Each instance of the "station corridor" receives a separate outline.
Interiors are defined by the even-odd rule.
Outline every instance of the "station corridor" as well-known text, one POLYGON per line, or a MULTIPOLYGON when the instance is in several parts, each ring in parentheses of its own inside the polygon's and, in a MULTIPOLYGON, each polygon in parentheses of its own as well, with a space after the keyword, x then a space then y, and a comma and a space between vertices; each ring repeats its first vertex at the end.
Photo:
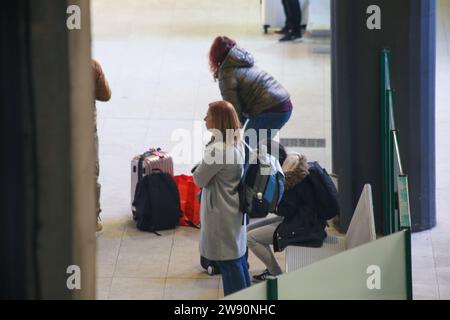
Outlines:
MULTIPOLYGON (((100 172, 103 233, 97 239, 97 299, 219 299, 223 297, 221 277, 210 276, 200 268, 198 246, 199 230, 188 227, 180 227, 175 230, 161 232, 161 237, 137 230, 131 216, 130 205, 130 162, 133 157, 152 147, 160 147, 170 152, 179 142, 172 136, 176 130, 202 128, 208 103, 221 99, 218 84, 214 82, 208 68, 207 53, 213 39, 218 35, 228 35, 253 54, 257 65, 269 72, 284 85, 291 95, 294 107, 293 116, 279 136, 283 139, 325 139, 325 147, 290 147, 289 150, 298 151, 306 155, 309 160, 318 162, 331 172, 331 78, 330 55, 326 49, 329 44, 329 38, 306 37, 303 42, 279 43, 278 36, 270 32, 266 36, 262 31, 259 0, 164 0, 130 0, 125 2, 116 0, 91 0, 91 9, 93 57, 101 63, 112 90, 112 101, 105 103, 97 102, 100 149, 100 172)), ((447 246, 450 241, 450 153, 446 139, 450 134, 450 9, 450 0, 440 0, 438 18, 437 117, 437 227, 430 231, 413 234, 413 274, 415 299, 450 299, 450 253, 447 246)), ((193 155, 187 162, 175 164, 175 174, 189 174, 196 160, 193 155)), ((260 272, 265 268, 252 254, 249 261, 251 274, 260 272)), ((282 252, 276 255, 282 266, 284 257, 282 252)), ((192 155, 197 154, 192 141, 192 155)))

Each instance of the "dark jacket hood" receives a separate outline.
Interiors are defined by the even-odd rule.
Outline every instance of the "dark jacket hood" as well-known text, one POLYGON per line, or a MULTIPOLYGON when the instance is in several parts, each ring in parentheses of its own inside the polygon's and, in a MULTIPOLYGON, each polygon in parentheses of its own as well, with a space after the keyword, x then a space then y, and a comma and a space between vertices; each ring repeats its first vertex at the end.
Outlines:
POLYGON ((298 159, 298 161, 296 165, 293 170, 286 172, 285 173, 285 183, 284 181, 285 189, 287 190, 291 189, 304 180, 309 174, 307 159, 304 155, 301 155, 298 159))
POLYGON ((229 68, 238 68, 240 67, 249 68, 254 66, 254 59, 252 55, 247 51, 244 49, 237 46, 234 46, 230 51, 224 61, 221 67, 222 69, 229 68))

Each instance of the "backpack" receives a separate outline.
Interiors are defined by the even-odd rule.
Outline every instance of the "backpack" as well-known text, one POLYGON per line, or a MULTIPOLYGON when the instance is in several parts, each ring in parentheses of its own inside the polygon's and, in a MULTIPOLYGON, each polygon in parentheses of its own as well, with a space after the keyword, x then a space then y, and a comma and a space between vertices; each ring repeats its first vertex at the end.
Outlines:
POLYGON ((256 163, 244 164, 244 173, 241 179, 240 188, 240 208, 242 213, 247 214, 251 218, 261 218, 266 217, 268 213, 276 213, 284 192, 284 174, 278 159, 274 156, 267 153, 263 156, 258 156, 256 163))
POLYGON ((158 170, 149 175, 144 176, 138 183, 136 188, 135 197, 133 203, 136 209, 135 217, 137 228, 143 231, 148 231, 159 235, 156 231, 161 230, 172 229, 178 226, 182 212, 180 206, 180 201, 178 189, 173 179, 170 174, 162 172, 158 170))
POLYGON ((340 208, 338 200, 337 191, 336 187, 331 178, 327 172, 326 169, 322 168, 318 162, 308 162, 309 167, 310 177, 315 192, 318 208, 318 217, 324 220, 329 220, 336 216, 340 214, 340 208))

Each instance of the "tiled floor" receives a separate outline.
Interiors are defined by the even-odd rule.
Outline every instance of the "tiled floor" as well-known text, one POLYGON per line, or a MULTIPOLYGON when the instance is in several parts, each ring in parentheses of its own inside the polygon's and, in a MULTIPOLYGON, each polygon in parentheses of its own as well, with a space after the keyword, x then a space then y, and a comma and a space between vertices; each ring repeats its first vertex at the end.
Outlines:
POLYGON ((450 183, 450 153, 448 149, 448 137, 450 133, 450 90, 450 0, 438 0, 437 40, 437 65, 436 88, 436 152, 437 218, 438 224, 434 229, 413 235, 413 279, 415 299, 450 299, 450 253, 448 249, 450 244, 450 201, 449 197, 450 183))
MULTIPOLYGON (((160 146, 176 154, 176 174, 187 173, 197 158, 202 145, 198 134, 182 141, 176 134, 181 128, 193 132, 202 131, 202 120, 209 102, 220 99, 217 84, 213 82, 207 67, 207 52, 214 35, 229 35, 254 54, 258 64, 279 79, 291 93, 295 108, 292 119, 282 132, 282 138, 326 138, 326 148, 302 148, 301 152, 322 163, 329 169, 331 165, 331 124, 330 55, 313 53, 313 47, 323 42, 309 39, 302 43, 279 44, 273 34, 263 35, 261 31, 259 0, 164 0, 128 0, 125 5, 122 1, 92 0, 93 46, 94 57, 100 61, 110 81, 114 98, 108 103, 98 103, 98 124, 100 140, 102 199, 104 232, 98 239, 97 262, 97 299, 217 299, 223 296, 220 278, 207 276, 199 267, 198 241, 199 233, 195 229, 183 227, 162 233, 162 237, 137 231, 130 217, 130 161, 133 156, 152 146, 160 146), (191 152, 181 157, 178 151, 181 146, 191 152)), ((445 247, 450 243, 449 201, 445 193, 450 187, 449 153, 444 148, 444 138, 450 132, 450 112, 445 108, 450 102, 448 91, 450 87, 450 24, 446 18, 450 17, 450 0, 441 0, 439 26, 438 106, 438 203, 439 225, 435 230, 413 235, 414 267, 414 286, 416 298, 450 298, 450 257, 445 247)), ((250 256, 251 272, 263 270, 263 265, 255 257, 250 256)), ((278 254, 281 264, 284 256, 278 254)))

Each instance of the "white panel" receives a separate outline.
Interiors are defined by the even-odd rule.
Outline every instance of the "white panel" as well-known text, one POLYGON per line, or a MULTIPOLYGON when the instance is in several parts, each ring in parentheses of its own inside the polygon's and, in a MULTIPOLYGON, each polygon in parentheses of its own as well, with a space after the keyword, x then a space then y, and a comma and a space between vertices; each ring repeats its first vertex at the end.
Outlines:
POLYGON ((323 247, 319 248, 314 248, 294 246, 288 246, 285 251, 286 263, 286 272, 291 272, 299 268, 301 268, 328 257, 332 256, 345 250, 345 238, 332 236, 329 236, 324 240, 323 247))
POLYGON ((406 299, 406 277, 405 254, 405 235, 403 231, 392 235, 343 252, 298 270, 284 274, 278 278, 279 299, 399 299, 406 299), (367 280, 371 275, 366 272, 370 266, 380 267, 380 289, 370 290, 367 286, 367 280))
POLYGON ((366 184, 360 197, 347 232, 346 239, 346 243, 347 249, 350 249, 360 245, 376 239, 375 225, 374 218, 372 195, 372 190, 370 185, 366 184))

